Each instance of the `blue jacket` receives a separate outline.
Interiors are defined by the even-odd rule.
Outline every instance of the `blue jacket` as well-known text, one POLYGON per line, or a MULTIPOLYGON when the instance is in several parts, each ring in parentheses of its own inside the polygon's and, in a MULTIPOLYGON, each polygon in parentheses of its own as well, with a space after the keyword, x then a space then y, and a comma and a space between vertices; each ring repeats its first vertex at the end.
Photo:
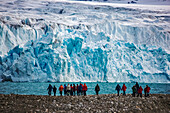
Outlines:
POLYGON ((50 91, 48 92, 51 92, 53 88, 50 84, 49 87, 46 89, 50 91))
POLYGON ((118 84, 115 89, 115 90, 120 91, 121 89, 120 85, 118 84))
POLYGON ((82 91, 82 87, 83 89, 82 85, 79 85, 78 90, 81 91, 82 91))

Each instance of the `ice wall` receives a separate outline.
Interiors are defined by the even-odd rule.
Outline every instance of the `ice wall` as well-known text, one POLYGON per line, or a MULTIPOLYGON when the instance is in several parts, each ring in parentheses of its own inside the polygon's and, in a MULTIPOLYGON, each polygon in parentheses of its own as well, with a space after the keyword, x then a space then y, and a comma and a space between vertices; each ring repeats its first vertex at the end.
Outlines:
MULTIPOLYGON (((42 18, 28 18, 24 12, 24 17, 18 18, 11 16, 1 16, 0 21, 0 81, 14 81, 21 82, 25 81, 34 82, 45 82, 49 81, 56 82, 70 82, 85 81, 94 82, 98 81, 105 82, 105 81, 112 82, 131 82, 135 81, 142 82, 163 82, 170 83, 170 56, 169 52, 170 48, 169 42, 170 44, 169 21, 169 16, 159 16, 167 12, 145 10, 146 11, 119 7, 103 6, 92 6, 90 5, 82 6, 79 12, 73 13, 74 8, 71 8, 73 4, 69 4, 70 12, 63 10, 56 10, 48 9, 47 13, 52 12, 48 16, 53 14, 54 10, 60 16, 53 19, 57 21, 52 21, 42 14, 42 18), (84 8, 87 11, 80 13, 84 8)), ((47 5, 51 5, 50 1, 47 5)), ((80 7, 80 6, 76 4, 76 7, 80 7)), ((43 7, 40 11, 44 11, 43 7)), ((30 10, 34 11, 36 10, 30 9, 30 10)))
POLYGON ((149 26, 144 28, 140 27, 135 27, 123 25, 119 25, 118 23, 108 23, 104 25, 87 26, 83 25, 76 26, 72 26, 74 27, 57 24, 46 24, 45 27, 39 26, 42 29, 35 29, 34 27, 24 26, 26 27, 16 26, 17 27, 6 25, 1 22, 1 28, 3 31, 1 35, 5 43, 3 43, 2 48, 3 53, 7 52, 11 47, 15 47, 7 53, 8 54, 1 57, 0 68, 1 80, 21 81, 56 81, 60 82, 71 81, 98 81, 121 82, 137 81, 144 82, 169 82, 169 64, 170 60, 169 55, 162 47, 169 47, 168 42, 159 40, 161 36, 162 37, 169 40, 169 33, 163 33, 153 26, 149 26), (152 38, 146 41, 146 37, 154 37, 155 41, 152 41, 152 38))

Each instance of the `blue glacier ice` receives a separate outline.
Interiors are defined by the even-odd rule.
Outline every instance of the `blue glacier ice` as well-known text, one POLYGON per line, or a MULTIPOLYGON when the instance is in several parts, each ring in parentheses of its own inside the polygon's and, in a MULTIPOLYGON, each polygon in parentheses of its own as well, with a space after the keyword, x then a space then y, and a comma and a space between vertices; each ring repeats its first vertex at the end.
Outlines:
MULTIPOLYGON (((170 14, 170 10, 162 11, 158 11, 109 6, 99 6, 75 4, 75 6, 70 3, 60 3, 42 2, 42 7, 39 9, 34 7, 29 9, 25 6, 21 7, 21 9, 15 9, 25 16, 17 17, 6 14, 0 17, 0 81, 31 82, 79 82, 77 81, 94 82, 98 81, 103 82, 132 82, 136 81, 141 82, 161 82, 170 83, 170 32, 168 31, 170 27, 168 17, 159 15, 170 14), (26 11, 30 11, 35 12, 34 17, 30 18, 26 11), (80 9, 80 11, 75 11, 75 7, 80 9), (51 18, 54 14, 56 18, 51 18), (51 4, 51 7, 46 6, 51 4), (47 16, 51 15, 50 18, 47 16), (67 9, 62 9, 64 7, 67 9)), ((7 8, 4 4, 3 9, 7 8)))

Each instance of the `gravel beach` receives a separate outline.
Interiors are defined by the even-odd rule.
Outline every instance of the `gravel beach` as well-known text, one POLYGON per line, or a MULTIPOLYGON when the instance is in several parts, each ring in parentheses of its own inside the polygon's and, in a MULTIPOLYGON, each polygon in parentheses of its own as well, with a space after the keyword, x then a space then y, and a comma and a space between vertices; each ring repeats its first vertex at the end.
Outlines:
POLYGON ((14 113, 35 112, 54 112, 61 113, 67 112, 71 113, 75 112, 78 113, 83 112, 87 113, 87 112, 91 113, 93 112, 104 113, 108 112, 109 113, 116 112, 124 113, 122 112, 135 113, 141 112, 150 113, 170 113, 170 94, 151 94, 150 97, 145 98, 145 97, 139 98, 141 97, 133 97, 129 94, 126 96, 119 96, 119 97, 114 94, 104 94, 100 95, 76 96, 56 96, 26 95, 18 95, 12 94, 8 95, 0 94, 0 113, 7 113, 5 112, 11 113, 16 112, 14 113))

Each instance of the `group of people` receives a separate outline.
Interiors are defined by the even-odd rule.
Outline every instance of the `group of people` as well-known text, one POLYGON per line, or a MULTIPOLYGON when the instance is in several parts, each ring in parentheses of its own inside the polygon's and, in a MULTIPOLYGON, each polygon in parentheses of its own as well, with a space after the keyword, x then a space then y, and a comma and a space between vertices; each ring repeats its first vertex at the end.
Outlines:
MULTIPOLYGON (((62 96, 62 93, 64 89, 64 95, 71 96, 73 96, 78 95, 76 96, 82 95, 86 96, 86 92, 88 88, 87 87, 86 83, 84 83, 84 85, 80 83, 79 85, 77 84, 78 85, 74 84, 73 85, 71 84, 66 85, 65 83, 63 87, 61 84, 59 88, 60 96, 62 96)), ((143 89, 141 86, 140 87, 137 81, 136 83, 132 88, 132 96, 135 97, 136 93, 138 98, 138 96, 142 97, 142 93, 143 89)), ((116 91, 117 89, 117 93, 118 97, 121 89, 123 91, 123 95, 126 95, 126 90, 127 88, 125 84, 123 84, 122 88, 118 83, 115 89, 116 91)), ((54 84, 53 88, 51 84, 49 84, 48 89, 47 87, 48 93, 50 96, 53 89, 54 96, 56 96, 56 91, 57 89, 54 84)), ((146 86, 144 89, 145 97, 148 97, 149 95, 149 93, 151 88, 147 85, 146 86)), ((95 88, 96 95, 98 95, 100 90, 100 88, 98 84, 97 84, 95 88)))
POLYGON ((119 96, 120 89, 121 90, 123 90, 123 95, 126 95, 126 93, 125 93, 127 88, 124 83, 121 89, 121 87, 118 83, 115 89, 116 91, 117 89, 117 95, 119 96))
MULTIPOLYGON (((136 93, 138 98, 139 94, 141 98, 142 96, 142 94, 143 88, 140 86, 139 85, 136 81, 136 83, 132 88, 132 93, 133 91, 132 95, 134 98, 136 93)), ((145 86, 144 91, 145 97, 148 97, 149 95, 149 93, 151 89, 147 84, 146 87, 145 86)))
MULTIPOLYGON (((141 98, 142 97, 142 93, 143 89, 141 86, 140 87, 137 81, 136 83, 132 88, 132 96, 135 97, 136 93, 138 98, 139 94, 141 98)), ((120 89, 121 90, 123 90, 123 95, 126 95, 126 93, 125 93, 127 88, 124 83, 122 87, 122 89, 118 83, 115 89, 116 91, 117 89, 117 95, 119 96, 120 89)), ((148 97, 149 95, 149 93, 151 89, 147 84, 146 87, 144 89, 145 97, 148 97)))
MULTIPOLYGON (((74 85, 70 84, 67 85, 65 83, 63 87, 61 84, 59 88, 60 96, 62 96, 63 89, 64 91, 64 95, 70 96, 69 95, 73 96, 74 94, 74 96, 77 95, 82 95, 86 96, 86 93, 87 89, 88 89, 86 84, 84 82, 84 85, 80 83, 79 85, 77 84, 78 85, 72 84, 74 85)), ((53 88, 51 84, 49 84, 48 89, 47 87, 48 93, 50 96, 53 89, 54 95, 55 96, 56 95, 56 91, 57 89, 54 84, 53 88)))

